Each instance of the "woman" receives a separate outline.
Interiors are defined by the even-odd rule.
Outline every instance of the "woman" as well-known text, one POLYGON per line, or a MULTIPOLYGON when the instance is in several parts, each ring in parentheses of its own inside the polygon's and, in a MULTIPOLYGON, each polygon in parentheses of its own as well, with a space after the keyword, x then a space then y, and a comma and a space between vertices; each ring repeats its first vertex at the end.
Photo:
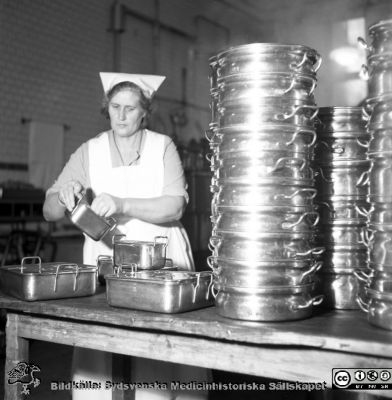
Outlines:
MULTIPOLYGON (((191 250, 188 238, 179 220, 187 203, 187 196, 182 165, 173 142, 167 136, 153 132, 143 127, 151 108, 151 98, 166 77, 159 76, 110 73, 100 73, 105 93, 103 112, 110 118, 111 129, 100 134, 80 146, 72 156, 53 186, 48 190, 43 210, 45 218, 51 222, 63 217, 66 209, 71 211, 84 192, 91 190, 93 197, 91 207, 99 215, 105 217, 113 216, 118 222, 117 229, 129 239, 153 241, 155 236, 168 236, 167 257, 173 259, 173 264, 182 269, 190 270, 194 269, 191 250)), ((111 372, 111 357, 108 353, 75 348, 73 364, 74 381, 84 380, 101 381, 110 380, 111 372)), ((133 379, 140 381, 177 379, 179 365, 161 363, 136 358, 132 365, 133 379), (156 376, 154 371, 160 372, 161 376, 156 376)), ((95 265, 98 255, 112 255, 112 249, 107 243, 94 241, 86 236, 83 251, 83 263, 95 265)), ((73 399, 111 399, 111 391, 89 392, 85 390, 73 390, 73 399)), ((142 392, 136 393, 136 399, 170 398, 173 394, 142 392)), ((188 371, 193 379, 206 379, 204 370, 192 367, 188 371)))

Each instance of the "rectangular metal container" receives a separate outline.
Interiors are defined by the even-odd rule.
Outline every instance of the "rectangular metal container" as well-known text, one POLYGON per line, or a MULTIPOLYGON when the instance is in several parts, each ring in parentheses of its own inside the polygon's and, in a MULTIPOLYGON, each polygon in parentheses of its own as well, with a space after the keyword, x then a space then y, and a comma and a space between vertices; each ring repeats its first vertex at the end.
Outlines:
POLYGON ((97 272, 97 267, 93 266, 81 265, 69 263, 41 263, 40 257, 31 257, 39 259, 39 262, 35 264, 26 264, 25 260, 30 257, 25 257, 22 261, 21 265, 4 266, 0 268, 0 288, 4 293, 25 301, 32 301, 76 297, 89 296, 95 294, 96 290, 97 272))
POLYGON ((211 306, 214 301, 211 291, 213 280, 212 272, 208 271, 197 272, 160 270, 157 271, 121 272, 106 276, 106 291, 108 304, 112 306, 127 308, 131 309, 165 313, 178 313, 211 306))

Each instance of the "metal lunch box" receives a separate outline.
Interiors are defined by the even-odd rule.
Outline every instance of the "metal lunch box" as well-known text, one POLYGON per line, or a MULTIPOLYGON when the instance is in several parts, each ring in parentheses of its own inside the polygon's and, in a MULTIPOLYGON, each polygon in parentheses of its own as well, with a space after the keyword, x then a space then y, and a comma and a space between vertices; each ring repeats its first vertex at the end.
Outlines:
POLYGON ((213 305, 214 300, 211 291, 213 280, 212 272, 208 271, 197 272, 183 271, 167 271, 163 270, 155 271, 123 271, 122 268, 117 268, 117 273, 106 276, 106 291, 108 304, 112 306, 140 310, 164 313, 178 313, 201 308, 213 305))
POLYGON ((111 231, 115 228, 117 224, 114 218, 110 218, 106 219, 97 215, 91 208, 83 196, 78 202, 72 211, 73 212, 66 211, 66 214, 74 224, 93 240, 98 241, 102 239, 107 233, 111 231))
POLYGON ((96 286, 97 267, 88 265, 81 265, 70 263, 41 263, 40 257, 26 257, 21 260, 21 265, 16 265, 4 266, 0 268, 0 288, 4 293, 25 301, 30 301, 56 299, 63 298, 89 296, 95 294, 96 286), (26 263, 27 260, 36 260, 38 263, 26 263))
POLYGON ((146 270, 151 269, 151 270, 163 268, 166 262, 166 250, 168 243, 168 237, 164 236, 159 236, 155 237, 153 242, 130 240, 125 237, 125 235, 115 235, 113 238, 113 250, 114 264, 118 267, 125 264, 136 264, 138 269, 146 270))

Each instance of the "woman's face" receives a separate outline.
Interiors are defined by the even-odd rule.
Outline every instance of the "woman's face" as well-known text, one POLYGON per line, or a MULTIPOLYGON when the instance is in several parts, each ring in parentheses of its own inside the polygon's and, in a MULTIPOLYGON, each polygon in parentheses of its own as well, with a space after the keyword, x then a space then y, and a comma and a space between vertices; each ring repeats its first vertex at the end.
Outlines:
POLYGON ((112 130, 117 134, 121 136, 130 136, 140 129, 141 123, 146 113, 142 108, 139 101, 139 94, 129 89, 123 89, 112 97, 109 103, 108 108, 112 130))

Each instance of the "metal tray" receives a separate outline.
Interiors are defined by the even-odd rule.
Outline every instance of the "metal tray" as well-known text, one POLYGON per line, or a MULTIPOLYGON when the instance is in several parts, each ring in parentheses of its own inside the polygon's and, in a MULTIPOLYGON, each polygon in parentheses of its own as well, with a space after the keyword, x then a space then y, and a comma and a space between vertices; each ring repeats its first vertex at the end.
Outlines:
POLYGON ((105 276, 106 280, 106 291, 108 304, 112 306, 148 311, 166 313, 178 313, 211 306, 214 301, 211 291, 213 280, 212 272, 208 271, 197 272, 160 270, 154 271, 125 272, 118 268, 117 273, 105 276))
POLYGON ((4 293, 22 300, 31 301, 87 296, 93 295, 96 291, 97 267, 70 263, 42 263, 40 257, 26 257, 21 260, 21 265, 4 266, 0 268, 0 288, 4 293), (35 263, 26 263, 27 260, 36 261, 35 263))

